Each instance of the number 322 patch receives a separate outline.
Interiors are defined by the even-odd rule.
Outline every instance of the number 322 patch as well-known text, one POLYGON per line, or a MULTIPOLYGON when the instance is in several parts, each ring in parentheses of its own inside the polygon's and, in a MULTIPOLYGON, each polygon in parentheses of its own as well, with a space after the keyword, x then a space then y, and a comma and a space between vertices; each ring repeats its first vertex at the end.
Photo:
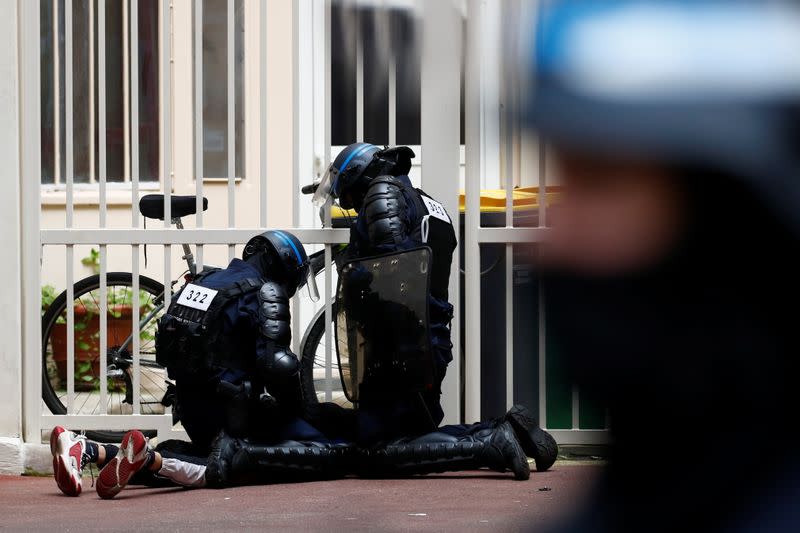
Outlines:
POLYGON ((217 294, 217 290, 199 286, 190 283, 185 286, 177 302, 182 305, 203 311, 207 311, 211 303, 217 294))

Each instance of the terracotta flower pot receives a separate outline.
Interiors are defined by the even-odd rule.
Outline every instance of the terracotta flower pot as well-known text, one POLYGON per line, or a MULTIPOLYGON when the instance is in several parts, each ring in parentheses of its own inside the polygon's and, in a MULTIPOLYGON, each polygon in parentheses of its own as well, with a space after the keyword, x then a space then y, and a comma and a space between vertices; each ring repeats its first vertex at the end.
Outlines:
MULTIPOLYGON (((84 375, 93 378, 99 377, 100 369, 100 355, 99 351, 100 337, 99 331, 100 323, 100 316, 96 311, 76 305, 74 309, 75 325, 74 343, 75 347, 75 367, 76 371, 75 390, 80 391, 93 390, 97 385, 96 379, 85 379, 84 375), (91 371, 80 372, 81 363, 91 362, 91 371)), ((132 305, 111 305, 109 309, 109 313, 107 321, 107 343, 109 347, 120 344, 132 333, 132 305)), ((66 383, 67 371, 67 325, 63 323, 55 323, 51 335, 52 356, 57 370, 57 374, 62 383, 66 383)))

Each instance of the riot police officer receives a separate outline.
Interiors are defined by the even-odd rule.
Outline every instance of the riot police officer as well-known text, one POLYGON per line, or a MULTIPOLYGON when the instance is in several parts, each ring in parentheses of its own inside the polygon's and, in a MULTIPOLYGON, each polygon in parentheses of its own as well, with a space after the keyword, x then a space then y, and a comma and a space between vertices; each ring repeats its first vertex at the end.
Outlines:
MULTIPOLYGON (((557 458, 557 446, 551 436, 539 428, 534 417, 523 407, 517 406, 501 419, 467 426, 448 426, 436 429, 444 417, 440 403, 441 387, 448 364, 453 359, 449 325, 454 315, 448 292, 452 258, 457 242, 452 220, 442 204, 411 184, 408 174, 415 154, 409 147, 382 148, 368 143, 355 143, 340 152, 317 187, 313 201, 319 205, 336 198, 343 209, 356 209, 358 216, 352 227, 345 262, 354 258, 364 258, 428 247, 432 254, 429 292, 427 297, 430 340, 434 372, 432 383, 424 390, 406 394, 391 385, 391 378, 362 390, 359 403, 356 441, 362 446, 373 447, 379 443, 379 453, 368 454, 364 462, 379 471, 391 472, 405 456, 421 459, 428 456, 440 469, 459 446, 482 446, 502 434, 510 449, 522 445, 524 453, 535 459, 539 470, 547 470, 557 458), (414 446, 422 446, 429 452, 422 454, 413 452, 414 446)), ((426 469, 418 462, 405 465, 413 472, 426 469)), ((394 346, 393 351, 402 352, 414 347, 394 346)), ((520 469, 513 469, 518 478, 528 478, 520 469)), ((452 466, 457 468, 465 458, 461 455, 452 466)), ((507 455, 513 459, 516 451, 507 455)))
POLYGON ((268 231, 251 239, 245 247, 242 259, 233 259, 226 269, 209 269, 202 272, 183 287, 172 299, 171 304, 159 323, 156 347, 158 362, 167 368, 170 377, 176 381, 176 413, 200 455, 207 455, 213 440, 221 430, 238 437, 256 437, 272 441, 290 438, 312 440, 323 437, 309 425, 299 420, 303 403, 299 379, 298 359, 289 347, 291 338, 289 300, 309 279, 309 261, 303 246, 294 235, 283 231, 268 231))
POLYGON ((314 194, 317 204, 330 197, 337 198, 342 209, 356 209, 359 215, 352 227, 347 253, 348 258, 364 258, 428 245, 433 254, 430 292, 428 297, 431 339, 436 377, 436 388, 424 394, 425 413, 418 401, 412 400, 400 405, 394 393, 391 401, 379 397, 363 398, 360 422, 360 438, 367 440, 378 440, 387 436, 420 433, 438 425, 444 416, 439 401, 439 385, 444 378, 447 366, 452 359, 452 346, 449 325, 453 315, 453 308, 448 299, 450 269, 457 240, 449 215, 441 204, 420 190, 413 187, 408 176, 414 152, 408 147, 381 148, 368 143, 357 143, 346 147, 336 158, 314 194), (393 428, 384 427, 384 420, 393 419, 393 428))

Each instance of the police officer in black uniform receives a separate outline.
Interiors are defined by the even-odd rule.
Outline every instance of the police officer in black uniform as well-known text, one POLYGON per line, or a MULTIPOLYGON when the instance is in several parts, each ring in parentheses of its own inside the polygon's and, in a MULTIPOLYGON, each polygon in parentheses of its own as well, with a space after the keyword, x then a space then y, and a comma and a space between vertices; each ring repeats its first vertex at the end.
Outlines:
MULTIPOLYGON (((412 185, 408 176, 415 153, 408 147, 381 148, 367 143, 356 143, 345 148, 336 158, 316 190, 314 200, 318 205, 336 198, 343 209, 356 209, 358 216, 351 228, 351 236, 344 263, 349 258, 363 258, 428 246, 432 252, 430 292, 428 297, 431 345, 435 372, 433 388, 419 393, 402 394, 390 387, 374 387, 360 393, 356 442, 372 451, 361 462, 372 466, 375 472, 423 472, 428 457, 442 469, 451 454, 455 460, 450 465, 454 470, 466 464, 465 449, 475 450, 495 439, 500 439, 509 450, 520 444, 527 455, 536 459, 538 470, 547 470, 557 458, 557 446, 551 436, 538 427, 535 419, 524 407, 516 406, 500 419, 478 424, 437 427, 444 417, 440 403, 441 387, 448 364, 453 359, 450 332, 453 308, 449 301, 448 291, 452 260, 457 241, 451 218, 442 204, 412 185)), ((528 477, 517 468, 511 468, 519 479, 528 477)), ((510 451, 506 456, 515 465, 515 451, 510 451)))
POLYGON ((176 381, 176 413, 190 437, 198 455, 208 455, 213 439, 222 431, 237 438, 251 438, 263 442, 280 442, 290 439, 326 443, 324 436, 302 419, 303 400, 300 385, 298 359, 289 346, 291 341, 289 299, 308 281, 309 261, 303 246, 294 235, 283 231, 268 231, 248 241, 241 259, 233 259, 226 269, 206 269, 184 286, 172 299, 171 304, 159 323, 156 348, 158 362, 167 368, 170 377, 176 381))

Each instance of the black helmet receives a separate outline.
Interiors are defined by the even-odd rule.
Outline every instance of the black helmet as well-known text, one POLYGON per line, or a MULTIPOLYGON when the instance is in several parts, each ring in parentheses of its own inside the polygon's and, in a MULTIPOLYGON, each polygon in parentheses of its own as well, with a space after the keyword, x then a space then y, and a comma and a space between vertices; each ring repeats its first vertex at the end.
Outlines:
POLYGON ((271 230, 256 236, 249 240, 244 249, 242 259, 246 261, 258 254, 264 254, 265 274, 270 274, 275 276, 285 283, 290 297, 295 294, 297 289, 303 287, 313 276, 310 272, 310 262, 303 245, 292 233, 276 230, 271 230))
POLYGON ((415 156, 413 150, 404 146, 388 148, 383 148, 367 143, 356 143, 348 146, 340 152, 331 165, 320 183, 314 196, 314 202, 319 205, 325 203, 329 198, 340 199, 340 206, 346 209, 354 207, 348 200, 348 192, 365 188, 371 179, 384 175, 398 176, 407 174, 411 167, 411 161, 415 156))
POLYGON ((544 3, 538 18, 535 51, 528 56, 532 99, 525 113, 526 123, 554 143, 599 153, 616 154, 631 153, 681 166, 709 168, 740 179, 786 222, 800 231, 800 149, 800 71, 795 63, 800 45, 800 11, 789 2, 742 2, 651 0, 600 0, 593 2, 563 0, 544 3))

